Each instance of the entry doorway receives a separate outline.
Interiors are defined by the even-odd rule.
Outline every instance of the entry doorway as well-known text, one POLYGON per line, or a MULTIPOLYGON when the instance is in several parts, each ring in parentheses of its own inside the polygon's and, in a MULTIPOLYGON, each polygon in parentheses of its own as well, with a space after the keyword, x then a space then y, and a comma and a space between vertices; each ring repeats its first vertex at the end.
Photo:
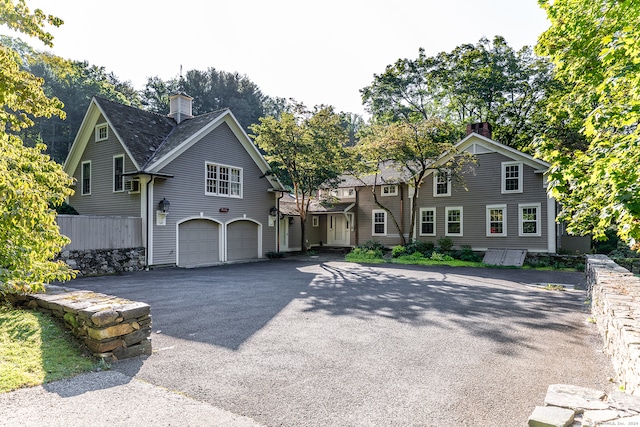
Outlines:
POLYGON ((327 220, 327 230, 328 234, 327 239, 327 245, 332 246, 349 246, 350 242, 349 224, 344 214, 339 214, 335 215, 328 215, 327 220))

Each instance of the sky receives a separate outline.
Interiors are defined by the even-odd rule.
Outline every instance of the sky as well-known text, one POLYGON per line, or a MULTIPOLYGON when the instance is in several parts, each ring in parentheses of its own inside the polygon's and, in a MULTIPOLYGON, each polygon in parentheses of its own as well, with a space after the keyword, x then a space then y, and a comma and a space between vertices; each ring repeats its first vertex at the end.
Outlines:
POLYGON ((332 105, 336 110, 365 115, 359 90, 372 83, 374 75, 384 72, 386 66, 401 58, 416 58, 421 47, 429 57, 465 43, 476 44, 481 37, 503 36, 511 47, 518 49, 525 45, 535 46, 538 36, 550 25, 536 0, 326 0, 313 2, 302 0, 202 0, 167 1, 163 0, 26 0, 30 9, 39 8, 62 19, 65 23, 59 28, 48 28, 54 37, 54 47, 50 50, 37 41, 1 28, 0 33, 20 37, 38 50, 46 50, 67 59, 82 60, 104 67, 123 81, 130 81, 136 89, 142 89, 148 77, 155 76, 165 79, 179 76, 181 65, 184 71, 213 67, 220 71, 235 72, 245 75, 267 96, 292 98, 310 107, 321 104, 332 105))

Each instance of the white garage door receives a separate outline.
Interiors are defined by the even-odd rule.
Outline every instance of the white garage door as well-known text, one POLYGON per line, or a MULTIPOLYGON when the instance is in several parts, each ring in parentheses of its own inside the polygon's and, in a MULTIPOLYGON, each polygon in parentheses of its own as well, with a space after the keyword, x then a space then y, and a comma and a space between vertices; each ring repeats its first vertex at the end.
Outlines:
POLYGON ((258 249, 258 234, 259 228, 257 224, 252 221, 241 220, 228 224, 227 229, 227 257, 229 261, 259 258, 258 249))
POLYGON ((179 224, 179 250, 178 265, 181 267, 193 267, 210 265, 219 262, 219 225, 213 221, 203 220, 190 220, 179 224))

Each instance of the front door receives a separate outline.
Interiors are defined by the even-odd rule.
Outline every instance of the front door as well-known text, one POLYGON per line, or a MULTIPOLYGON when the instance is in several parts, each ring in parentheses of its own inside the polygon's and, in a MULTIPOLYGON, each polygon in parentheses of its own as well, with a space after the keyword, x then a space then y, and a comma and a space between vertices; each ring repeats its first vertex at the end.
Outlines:
POLYGON ((349 233, 347 227, 347 222, 345 217, 342 213, 337 215, 328 215, 328 225, 327 229, 328 231, 327 244, 330 246, 349 246, 349 233))
POLYGON ((288 246, 289 238, 289 217, 284 218, 279 220, 279 250, 283 252, 288 251, 289 245, 288 246))

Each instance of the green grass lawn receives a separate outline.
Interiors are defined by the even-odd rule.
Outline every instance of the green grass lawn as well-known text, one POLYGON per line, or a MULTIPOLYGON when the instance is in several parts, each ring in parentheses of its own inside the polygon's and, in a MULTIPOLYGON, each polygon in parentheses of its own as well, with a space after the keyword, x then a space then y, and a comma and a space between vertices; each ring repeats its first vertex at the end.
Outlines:
POLYGON ((70 377, 83 372, 94 370, 97 366, 96 360, 85 354, 83 348, 71 334, 60 322, 48 315, 37 311, 17 309, 6 303, 0 303, 0 393, 23 387, 33 386, 60 379, 70 377))

